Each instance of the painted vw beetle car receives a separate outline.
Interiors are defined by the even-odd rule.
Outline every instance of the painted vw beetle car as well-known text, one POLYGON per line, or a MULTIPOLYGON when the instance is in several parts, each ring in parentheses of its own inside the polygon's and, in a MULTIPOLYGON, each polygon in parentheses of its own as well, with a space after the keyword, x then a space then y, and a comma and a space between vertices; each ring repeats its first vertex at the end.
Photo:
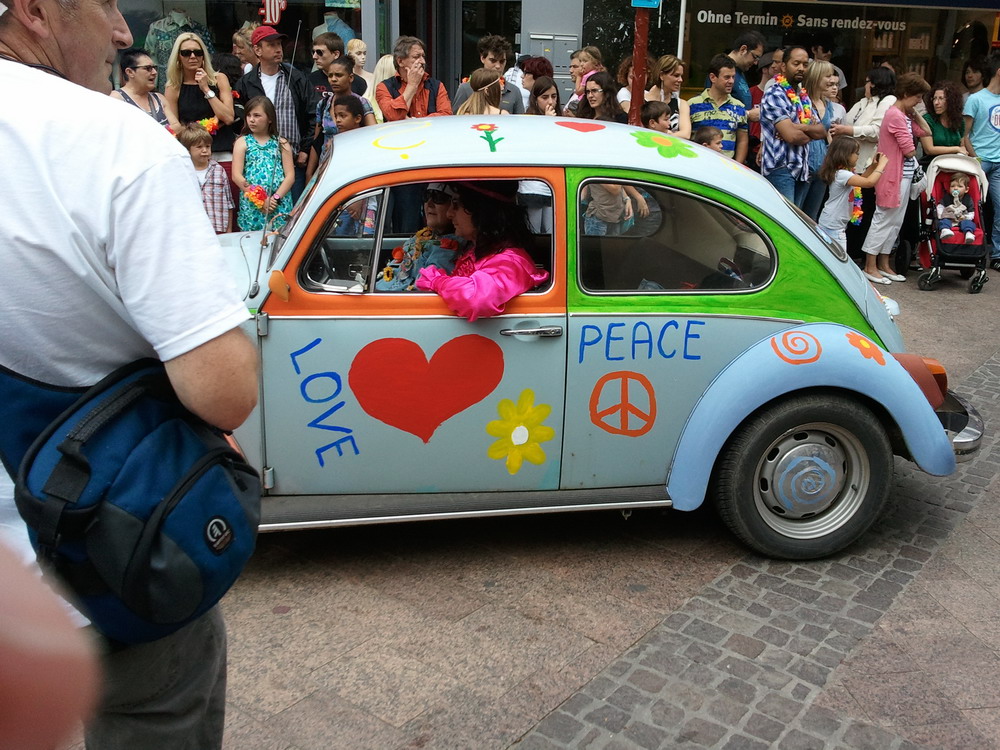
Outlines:
POLYGON ((710 500, 740 540, 768 556, 803 559, 831 554, 856 540, 876 518, 890 491, 895 453, 934 475, 946 475, 977 451, 983 427, 975 410, 947 391, 945 371, 935 362, 904 354, 900 333, 877 293, 842 252, 753 172, 685 140, 628 126, 550 117, 446 117, 382 125, 337 136, 334 152, 280 231, 265 237, 228 235, 232 265, 245 285, 263 360, 259 408, 235 436, 264 477, 263 530, 480 515, 659 506, 690 510, 710 500), (455 316, 432 292, 380 292, 374 285, 395 250, 422 227, 416 208, 429 182, 511 180, 532 186, 552 231, 534 234, 529 253, 550 280, 510 301, 501 315, 471 322, 455 316), (594 186, 622 186, 633 198, 633 218, 599 235, 584 218, 594 186))

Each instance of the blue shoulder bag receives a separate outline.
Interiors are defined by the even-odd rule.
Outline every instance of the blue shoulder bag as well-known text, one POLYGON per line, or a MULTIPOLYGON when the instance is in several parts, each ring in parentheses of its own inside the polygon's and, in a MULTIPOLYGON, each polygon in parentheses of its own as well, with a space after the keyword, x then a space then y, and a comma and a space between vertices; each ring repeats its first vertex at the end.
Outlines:
POLYGON ((160 639, 198 618, 218 602, 235 581, 254 551, 260 508, 260 478, 222 432, 190 413, 177 399, 161 363, 147 358, 122 367, 88 389, 57 388, 0 368, 0 414, 7 428, 0 431, 0 457, 15 480, 15 499, 42 567, 53 570, 73 595, 75 603, 105 637, 125 645, 160 639))

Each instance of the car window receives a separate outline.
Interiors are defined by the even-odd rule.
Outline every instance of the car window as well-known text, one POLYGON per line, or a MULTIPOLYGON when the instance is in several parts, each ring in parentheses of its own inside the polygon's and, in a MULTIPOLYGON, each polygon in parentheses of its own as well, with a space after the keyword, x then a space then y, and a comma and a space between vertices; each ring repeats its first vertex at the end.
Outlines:
POLYGON ((379 225, 384 204, 384 196, 382 190, 353 197, 335 210, 304 264, 301 282, 305 288, 315 291, 362 293, 370 287, 375 260, 378 256, 379 225))
POLYGON ((582 183, 578 195, 579 217, 577 242, 581 285, 586 291, 642 293, 743 291, 761 287, 771 278, 775 264, 774 250, 762 232, 742 216, 713 202, 681 191, 643 183, 594 179, 582 183))
MULTIPOLYGON (((421 267, 435 265, 450 273, 467 244, 454 230, 447 216, 453 197, 449 182, 428 182, 393 186, 389 190, 382 233, 379 238, 379 257, 375 267, 373 290, 377 292, 415 292, 415 282, 421 267)), ((552 189, 546 181, 524 179, 518 181, 517 203, 521 208, 530 233, 530 241, 524 249, 539 268, 550 272, 549 281, 532 291, 539 292, 550 287, 553 264, 552 208, 552 189)), ((468 184, 476 184, 477 180, 464 180, 468 184)))

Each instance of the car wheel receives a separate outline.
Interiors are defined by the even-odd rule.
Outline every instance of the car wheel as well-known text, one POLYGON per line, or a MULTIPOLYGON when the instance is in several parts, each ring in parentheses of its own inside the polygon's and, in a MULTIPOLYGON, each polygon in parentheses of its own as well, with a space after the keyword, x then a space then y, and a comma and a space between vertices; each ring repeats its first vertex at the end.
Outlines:
POLYGON ((722 519, 738 538, 756 551, 775 558, 804 560, 827 556, 845 548, 863 534, 877 518, 888 497, 892 475, 893 454, 885 428, 871 410, 852 399, 836 394, 816 394, 790 398, 752 417, 738 428, 723 450, 714 475, 712 493, 722 519))

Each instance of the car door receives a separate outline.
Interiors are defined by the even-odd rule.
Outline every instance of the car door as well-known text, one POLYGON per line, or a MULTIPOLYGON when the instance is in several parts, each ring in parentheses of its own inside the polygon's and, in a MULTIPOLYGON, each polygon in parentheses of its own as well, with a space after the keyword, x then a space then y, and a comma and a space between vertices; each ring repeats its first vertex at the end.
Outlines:
POLYGON ((770 238, 750 219, 715 200, 693 193, 690 186, 667 187, 652 175, 648 181, 611 170, 569 169, 568 193, 577 199, 572 247, 577 277, 571 285, 566 419, 562 488, 567 489, 655 485, 665 482, 667 466, 688 415, 712 379, 750 344, 788 324, 778 316, 752 313, 751 307, 770 288, 778 262, 770 238), (618 223, 606 208, 624 191, 634 206, 634 218, 618 223))
POLYGON ((555 489, 560 478, 566 345, 564 212, 557 210, 553 234, 538 237, 530 252, 551 274, 549 282, 510 301, 503 315, 469 322, 452 314, 435 293, 376 291, 373 281, 411 232, 392 227, 392 211, 405 192, 421 191, 428 182, 463 179, 536 179, 550 183, 556 207, 565 205, 562 169, 412 170, 356 183, 331 196, 312 221, 283 272, 289 288, 286 301, 273 294, 263 304, 267 327, 261 341, 263 375, 264 461, 275 495, 431 493, 555 489))

